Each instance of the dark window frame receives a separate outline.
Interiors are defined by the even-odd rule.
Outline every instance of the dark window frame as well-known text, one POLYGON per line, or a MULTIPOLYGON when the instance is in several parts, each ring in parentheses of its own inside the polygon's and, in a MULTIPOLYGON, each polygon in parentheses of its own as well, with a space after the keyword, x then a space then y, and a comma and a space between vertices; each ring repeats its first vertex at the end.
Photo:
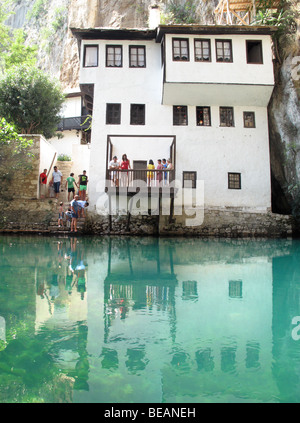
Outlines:
POLYGON ((263 55, 262 40, 246 40, 246 56, 247 64, 263 64, 263 55), (249 61, 249 55, 250 57, 249 50, 249 45, 250 43, 255 44, 259 44, 260 46, 260 55, 261 59, 258 61, 249 61))
POLYGON ((173 126, 188 126, 188 106, 180 105, 174 105, 173 108, 173 126), (185 113, 185 123, 182 123, 182 113, 185 113), (185 112, 179 109, 180 108, 185 108, 185 112))
POLYGON ((228 189, 241 190, 241 173, 237 172, 228 172, 228 189), (238 177, 238 179, 231 179, 231 177, 238 177))
POLYGON ((251 128, 256 128, 255 113, 256 112, 250 111, 244 111, 243 114, 244 128, 248 128, 253 129, 251 128), (253 126, 246 125, 246 114, 251 115, 252 117, 253 126))
POLYGON ((229 298, 236 299, 242 299, 243 297, 243 281, 241 280, 230 280, 228 286, 228 292, 229 298))
POLYGON ((84 45, 83 62, 83 66, 84 68, 97 67, 99 66, 99 45, 85 44, 87 45, 84 45), (97 50, 97 64, 95 65, 86 65, 86 52, 88 48, 96 48, 97 50))
POLYGON ((207 127, 211 126, 211 108, 208 106, 196 106, 196 126, 200 126, 200 127, 204 126, 207 127), (204 124, 204 118, 203 120, 203 124, 199 124, 198 121, 198 111, 201 109, 208 109, 208 112, 209 124, 204 124))
POLYGON ((183 171, 182 183, 182 187, 185 188, 185 181, 192 181, 192 187, 193 189, 196 188, 197 175, 197 171, 183 171), (194 178, 185 179, 185 175, 186 176, 188 175, 192 175, 193 177, 194 178))
POLYGON ((216 62, 219 63, 233 63, 233 55, 232 40, 230 39, 223 39, 225 40, 220 39, 216 39, 215 41, 216 55, 216 62), (229 43, 230 45, 230 58, 231 59, 227 60, 224 59, 225 55, 224 53, 225 53, 224 43, 229 43), (218 60, 218 43, 222 43, 222 48, 223 52, 222 57, 220 56, 218 60))
POLYGON ((121 45, 117 45, 109 44, 111 45, 106 45, 106 67, 111 68, 122 68, 123 66, 123 46, 121 45), (114 64, 112 65, 108 65, 108 50, 109 48, 113 48, 114 50, 114 58, 113 60, 114 64), (115 50, 116 48, 120 48, 121 50, 121 63, 120 65, 116 65, 116 55, 115 50))
MULTIPOLYGON (((146 68, 146 46, 136 45, 132 45, 130 46, 129 47, 129 67, 132 68, 146 68), (132 54, 131 56, 132 49, 142 49, 144 53, 144 62, 143 66, 136 65, 132 65, 132 54)), ((137 64, 138 62, 138 51, 137 53, 137 64)))
POLYGON ((220 106, 219 110, 220 122, 220 127, 235 127, 234 116, 234 108, 229 106, 220 106), (229 111, 232 112, 232 124, 227 124, 229 123, 229 119, 227 115, 225 124, 222 124, 222 121, 223 113, 226 109, 227 114, 229 111))
POLYGON ((173 61, 180 62, 189 62, 190 60, 189 41, 189 39, 187 38, 172 38, 172 55, 173 61), (174 49, 175 51, 174 43, 175 41, 179 41, 180 44, 179 49, 180 49, 179 58, 175 58, 175 56, 174 49), (181 58, 183 57, 182 51, 183 47, 181 45, 182 42, 187 42, 187 58, 185 59, 181 58))
POLYGON ((145 125, 145 104, 139 104, 135 103, 130 105, 130 125, 145 125), (134 109, 135 107, 135 111, 134 109))
POLYGON ((121 124, 121 103, 107 103, 106 106, 106 124, 109 125, 117 125, 121 124), (111 106, 112 110, 108 110, 111 106), (111 121, 109 121, 110 119, 111 117, 111 121))
POLYGON ((209 39, 194 39, 194 58, 195 62, 206 62, 208 63, 212 61, 211 52, 211 40, 209 39), (201 46, 202 54, 202 60, 196 58, 196 51, 197 49, 196 44, 197 42, 201 42, 201 44, 204 42, 208 42, 209 54, 209 58, 208 60, 204 60, 203 57, 203 45, 201 46))

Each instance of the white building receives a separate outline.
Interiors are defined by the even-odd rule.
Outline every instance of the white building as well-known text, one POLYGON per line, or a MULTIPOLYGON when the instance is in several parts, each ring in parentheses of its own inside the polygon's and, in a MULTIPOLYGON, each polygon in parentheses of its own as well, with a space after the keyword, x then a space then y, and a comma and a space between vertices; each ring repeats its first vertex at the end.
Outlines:
POLYGON ((160 25, 155 29, 71 29, 80 42, 80 88, 93 116, 91 139, 91 155, 89 171, 89 198, 92 212, 103 195, 109 160, 116 154, 121 161, 121 156, 126 153, 133 169, 145 168, 150 158, 157 164, 157 159, 171 158, 175 169, 175 179, 184 186, 185 180, 192 180, 194 185, 204 180, 204 195, 205 207, 231 208, 262 212, 271 210, 271 185, 267 107, 271 96, 274 84, 271 29, 267 27, 239 26, 160 25))

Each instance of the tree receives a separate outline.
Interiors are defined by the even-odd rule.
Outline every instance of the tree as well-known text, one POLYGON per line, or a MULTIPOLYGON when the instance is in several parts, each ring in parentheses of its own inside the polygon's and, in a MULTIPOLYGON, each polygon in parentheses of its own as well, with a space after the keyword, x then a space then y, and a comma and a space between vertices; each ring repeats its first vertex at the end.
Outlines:
POLYGON ((7 71, 0 80, 0 116, 4 117, 8 122, 13 122, 17 131, 22 134, 42 134, 46 138, 50 138, 55 135, 58 124, 61 118, 59 114, 64 100, 64 96, 58 81, 50 77, 40 70, 33 67, 29 67, 25 65, 15 66, 7 71))

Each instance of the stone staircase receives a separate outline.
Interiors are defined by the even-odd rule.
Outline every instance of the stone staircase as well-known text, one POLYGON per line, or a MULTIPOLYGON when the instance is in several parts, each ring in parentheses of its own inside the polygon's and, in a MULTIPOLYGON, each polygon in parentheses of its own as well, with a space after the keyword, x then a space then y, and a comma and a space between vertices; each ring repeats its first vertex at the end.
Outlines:
MULTIPOLYGON (((58 199, 52 197, 53 203, 53 207, 52 214, 49 225, 49 229, 50 233, 66 234, 70 233, 70 226, 66 218, 64 220, 64 226, 59 228, 58 224, 59 206, 60 202, 63 202, 64 212, 68 209, 69 205, 68 198, 68 192, 65 187, 66 179, 72 171, 73 163, 72 161, 57 161, 56 166, 57 164, 58 170, 63 174, 63 182, 61 186, 61 189, 59 194, 58 199)), ((84 218, 79 218, 77 221, 77 227, 78 233, 82 232, 82 229, 84 225, 84 218)), ((72 196, 70 198, 72 201, 72 196)))

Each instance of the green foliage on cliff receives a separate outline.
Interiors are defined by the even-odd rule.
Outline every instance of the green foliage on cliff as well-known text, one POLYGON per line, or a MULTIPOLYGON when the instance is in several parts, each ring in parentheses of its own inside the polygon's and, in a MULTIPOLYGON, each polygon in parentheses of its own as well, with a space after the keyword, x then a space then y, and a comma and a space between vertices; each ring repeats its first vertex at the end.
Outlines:
POLYGON ((22 29, 14 30, 14 36, 11 42, 6 51, 2 53, 2 58, 4 70, 8 70, 14 66, 24 64, 28 66, 35 66, 36 62, 37 50, 37 46, 25 46, 25 40, 24 33, 22 29))
POLYGON ((23 30, 19 29, 12 31, 5 23, 6 19, 13 13, 9 9, 10 1, 8 0, 1 4, 0 5, 0 71, 4 72, 14 66, 17 65, 25 64, 29 66, 33 66, 36 64, 37 46, 27 46, 25 43, 25 35, 23 30))
POLYGON ((162 14, 161 19, 161 24, 190 24, 197 23, 196 8, 197 10, 197 2, 194 0, 188 0, 183 3, 182 1, 178 0, 170 0, 166 5, 166 12, 162 14))
POLYGON ((252 24, 257 25, 267 25, 275 27, 276 31, 273 36, 275 53, 278 60, 280 62, 290 53, 291 49, 294 44, 296 39, 295 35, 297 31, 297 25, 296 21, 297 15, 296 10, 297 0, 280 0, 279 6, 275 9, 272 8, 273 0, 260 0, 256 10, 257 12, 256 16, 252 24))
POLYGON ((61 88, 58 82, 40 70, 32 67, 21 66, 11 68, 0 80, 0 116, 5 117, 8 121, 13 122, 18 132, 24 134, 41 134, 46 138, 51 138, 56 132, 58 124, 61 118, 60 113, 64 98, 61 88))

